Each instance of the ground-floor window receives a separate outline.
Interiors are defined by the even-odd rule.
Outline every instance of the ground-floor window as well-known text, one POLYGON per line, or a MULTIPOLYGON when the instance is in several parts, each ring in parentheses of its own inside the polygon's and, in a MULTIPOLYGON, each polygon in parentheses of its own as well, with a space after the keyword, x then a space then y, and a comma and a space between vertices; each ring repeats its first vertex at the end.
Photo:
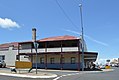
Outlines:
POLYGON ((60 63, 64 64, 65 62, 65 58, 63 57, 61 58, 60 59, 60 63))
POLYGON ((76 58, 75 57, 71 57, 71 64, 75 64, 76 62, 76 58))
POLYGON ((5 60, 5 55, 0 55, 0 60, 5 60))
POLYGON ((44 57, 41 57, 40 59, 40 63, 43 64, 44 64, 44 57))
POLYGON ((55 60, 55 58, 50 58, 50 63, 53 64, 54 64, 55 60))
POLYGON ((16 60, 19 60, 19 55, 16 55, 16 60))

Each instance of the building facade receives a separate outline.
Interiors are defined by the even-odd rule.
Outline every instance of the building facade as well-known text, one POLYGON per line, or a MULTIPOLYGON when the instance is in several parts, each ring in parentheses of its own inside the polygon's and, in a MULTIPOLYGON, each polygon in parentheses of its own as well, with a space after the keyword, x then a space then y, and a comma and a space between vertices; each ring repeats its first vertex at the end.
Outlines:
MULTIPOLYGON (((36 56, 36 51, 34 47, 34 43, 31 41, 26 42, 22 42, 18 43, 18 52, 17 59, 21 61, 31 61, 33 64, 33 68, 35 68, 37 62, 37 66, 38 68, 49 69, 75 69, 80 70, 82 67, 82 56, 81 58, 82 54, 81 44, 81 38, 79 38, 72 36, 64 35, 66 36, 61 36, 46 38, 39 40, 36 41, 38 45, 37 52, 37 59, 36 56)), ((96 52, 89 52, 88 53, 87 48, 85 43, 84 50, 84 61, 85 65, 84 63, 85 68, 87 68, 89 64, 89 62, 94 62, 96 60, 98 53, 96 52)))
MULTIPOLYGON (((48 38, 41 39, 36 41, 38 45, 37 52, 37 61, 36 58, 36 51, 34 45, 35 44, 31 41, 22 42, 18 42, 2 44, 0 46, 0 61, 3 60, 5 61, 7 66, 15 66, 15 62, 16 60, 23 61, 28 61, 32 62, 34 69, 36 66, 36 60, 37 62, 37 66, 38 68, 47 69, 73 69, 80 70, 82 67, 82 55, 81 42, 81 38, 79 38, 72 36, 65 35, 65 36, 50 37, 48 38)), ((96 60, 98 53, 96 52, 89 52, 88 53, 87 48, 85 43, 84 50, 84 64, 86 69, 89 66, 89 62, 94 62, 96 60)))
POLYGON ((0 61, 5 61, 6 65, 9 66, 15 66, 15 63, 16 57, 18 54, 18 42, 16 42, 12 43, 0 44, 0 61))

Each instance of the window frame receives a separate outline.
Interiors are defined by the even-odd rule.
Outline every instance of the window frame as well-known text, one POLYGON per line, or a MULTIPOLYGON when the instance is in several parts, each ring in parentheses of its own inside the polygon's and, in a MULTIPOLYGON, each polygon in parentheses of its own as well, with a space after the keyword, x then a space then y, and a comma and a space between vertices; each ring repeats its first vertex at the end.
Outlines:
POLYGON ((60 62, 61 64, 65 64, 65 58, 63 56, 61 59, 60 57, 60 62))
POLYGON ((40 60, 40 64, 44 64, 45 62, 44 57, 41 57, 40 60))
POLYGON ((51 58, 50 59, 50 64, 54 64, 55 62, 55 58, 53 57, 51 58))
POLYGON ((71 64, 75 64, 76 62, 76 57, 71 57, 71 64))

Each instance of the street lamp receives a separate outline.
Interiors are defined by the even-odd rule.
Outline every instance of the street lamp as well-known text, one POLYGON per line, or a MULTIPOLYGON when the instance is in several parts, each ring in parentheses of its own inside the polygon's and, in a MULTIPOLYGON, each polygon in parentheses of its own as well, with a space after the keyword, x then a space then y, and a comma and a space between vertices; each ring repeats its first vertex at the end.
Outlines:
POLYGON ((83 23, 82 10, 82 4, 79 4, 80 12, 81 25, 82 34, 81 32, 82 45, 81 47, 82 49, 82 71, 84 71, 84 36, 83 27, 83 23))

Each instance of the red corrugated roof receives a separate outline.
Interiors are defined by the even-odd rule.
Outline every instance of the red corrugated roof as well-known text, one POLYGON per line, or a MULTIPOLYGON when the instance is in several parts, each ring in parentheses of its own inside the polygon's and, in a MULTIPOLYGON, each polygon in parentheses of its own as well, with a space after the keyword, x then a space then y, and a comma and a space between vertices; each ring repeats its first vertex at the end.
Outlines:
POLYGON ((39 40, 37 40, 42 42, 43 41, 54 41, 67 40, 74 40, 79 39, 77 37, 73 36, 66 35, 64 36, 59 36, 46 38, 39 40))
POLYGON ((32 43, 32 41, 22 41, 24 42, 19 42, 19 44, 21 44, 26 43, 24 44, 28 43, 32 43))
MULTIPOLYGON (((59 36, 46 38, 38 40, 36 41, 40 42, 49 41, 54 41, 67 40, 74 40, 79 39, 77 37, 73 36, 66 35, 64 36, 59 36)), ((0 44, 0 48, 3 48, 8 47, 12 45, 14 45, 14 47, 18 47, 18 43, 31 43, 33 41, 26 41, 22 42, 14 42, 10 43, 0 44)))
POLYGON ((18 42, 14 42, 10 43, 0 44, 0 48, 4 48, 7 47, 14 45, 12 46, 17 47, 18 46, 18 42))
MULTIPOLYGON (((73 36, 66 35, 64 36, 58 36, 45 38, 38 40, 36 41, 39 42, 50 41, 54 41, 67 40, 74 40, 79 39, 77 37, 73 36)), ((22 42, 18 42, 21 44, 26 43, 32 43, 32 41, 26 41, 22 42)))

